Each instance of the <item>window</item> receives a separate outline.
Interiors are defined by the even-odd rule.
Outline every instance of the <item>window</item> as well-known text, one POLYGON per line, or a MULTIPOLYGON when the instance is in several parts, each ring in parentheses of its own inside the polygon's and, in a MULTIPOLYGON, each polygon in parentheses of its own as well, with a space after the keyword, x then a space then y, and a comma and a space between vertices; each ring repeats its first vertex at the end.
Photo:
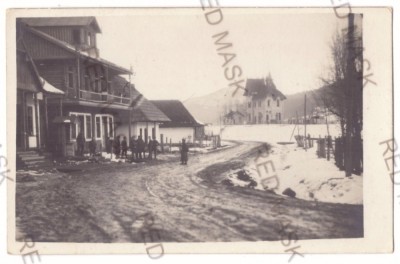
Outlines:
MULTIPOLYGON (((77 135, 77 130, 76 126, 77 127, 76 123, 71 123, 70 128, 71 128, 70 131, 71 131, 70 134, 71 139, 76 139, 77 135)), ((74 114, 69 115, 72 117, 76 117, 76 115, 74 114)))
POLYGON ((101 138, 101 120, 100 116, 96 116, 95 118, 96 122, 96 138, 101 138))
POLYGON ((261 101, 262 100, 258 101, 258 107, 261 107, 261 101))
POLYGON ((269 123, 269 115, 267 113, 266 118, 266 123, 269 123))
POLYGON ((74 29, 72 33, 73 37, 73 43, 76 44, 80 44, 82 43, 81 38, 81 34, 80 29, 74 29))
POLYGON ((67 86, 70 88, 74 88, 74 70, 73 66, 68 66, 67 69, 67 86))
POLYGON ((88 46, 92 46, 92 39, 91 32, 88 32, 87 37, 87 42, 88 46))
POLYGON ((270 100, 268 100, 267 103, 268 107, 270 107, 270 100))
POLYGON ((34 134, 33 131, 33 106, 28 106, 27 109, 27 131, 28 135, 32 135, 34 134))
POLYGON ((92 138, 92 118, 90 114, 86 113, 70 113, 70 116, 75 118, 76 122, 70 125, 69 134, 68 139, 69 137, 71 141, 76 139, 78 134, 80 133, 84 136, 86 140, 88 140, 92 138))
POLYGON ((83 136, 85 136, 85 116, 83 115, 78 115, 78 130, 77 128, 78 134, 81 133, 82 133, 83 136))
POLYGON ((114 130, 113 123, 113 118, 111 117, 109 117, 109 135, 111 138, 114 137, 113 128, 114 130))
POLYGON ((277 107, 281 106, 280 105, 280 102, 278 98, 277 100, 277 107))
POLYGON ((92 137, 92 125, 91 116, 89 115, 87 116, 86 117, 86 139, 91 139, 92 137))
POLYGON ((251 102, 248 102, 248 108, 251 108, 251 102))

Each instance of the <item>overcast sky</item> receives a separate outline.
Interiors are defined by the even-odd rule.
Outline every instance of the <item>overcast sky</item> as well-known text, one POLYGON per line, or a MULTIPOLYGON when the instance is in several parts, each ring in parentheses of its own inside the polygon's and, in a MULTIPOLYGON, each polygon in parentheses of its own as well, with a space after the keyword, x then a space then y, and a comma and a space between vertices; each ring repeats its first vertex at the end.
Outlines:
POLYGON ((176 99, 183 100, 211 93, 225 87, 230 83, 224 78, 223 57, 218 55, 212 35, 229 31, 226 41, 231 42, 234 46, 223 51, 235 53, 236 57, 226 66, 239 65, 244 73, 240 79, 265 77, 270 73, 277 87, 285 94, 291 94, 302 91, 319 88, 320 84, 319 78, 326 70, 330 62, 329 44, 335 31, 346 26, 346 21, 336 17, 333 11, 323 14, 288 14, 266 13, 249 9, 240 14, 230 9, 223 9, 223 21, 213 26, 207 23, 203 11, 199 8, 188 10, 183 9, 174 14, 167 10, 139 11, 131 16, 100 16, 96 17, 103 33, 98 35, 98 46, 100 50, 100 56, 127 68, 131 65, 135 73, 131 80, 148 99, 176 99))

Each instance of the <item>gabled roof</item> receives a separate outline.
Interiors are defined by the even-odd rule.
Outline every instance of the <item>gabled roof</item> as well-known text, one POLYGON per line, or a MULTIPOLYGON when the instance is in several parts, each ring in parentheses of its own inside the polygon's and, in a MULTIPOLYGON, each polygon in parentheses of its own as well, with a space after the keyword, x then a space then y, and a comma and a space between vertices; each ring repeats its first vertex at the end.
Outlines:
POLYGON ((193 127, 202 126, 202 124, 198 123, 196 120, 179 100, 152 100, 151 102, 165 114, 171 121, 163 123, 160 127, 193 127))
POLYGON ((92 25, 96 32, 97 33, 101 33, 101 30, 99 26, 95 17, 91 16, 87 17, 40 17, 22 18, 20 19, 22 22, 27 24, 32 27, 38 27, 59 26, 87 26, 92 25))
POLYGON ((270 76, 265 79, 247 79, 244 96, 251 96, 253 100, 260 100, 264 99, 269 95, 273 97, 273 98, 280 97, 283 101, 287 97, 281 92, 277 89, 271 77, 270 76))
POLYGON ((116 76, 111 79, 111 84, 114 90, 114 94, 123 94, 126 90, 130 88, 130 95, 132 99, 132 108, 133 106, 132 115, 132 122, 167 122, 171 120, 161 111, 148 100, 131 84, 121 76, 116 76))
POLYGON ((100 63, 105 64, 122 74, 130 74, 133 73, 129 70, 115 64, 104 59, 100 58, 94 58, 88 55, 86 52, 77 50, 74 46, 68 43, 58 39, 32 27, 25 27, 25 29, 34 34, 68 51, 75 54, 78 54, 83 57, 81 58, 90 61, 94 61, 100 63))

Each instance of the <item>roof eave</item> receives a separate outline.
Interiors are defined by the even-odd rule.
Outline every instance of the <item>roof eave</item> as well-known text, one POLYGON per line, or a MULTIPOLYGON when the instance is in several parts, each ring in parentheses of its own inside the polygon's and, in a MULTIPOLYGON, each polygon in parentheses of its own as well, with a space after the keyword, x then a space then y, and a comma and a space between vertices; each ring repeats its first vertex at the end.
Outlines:
POLYGON ((45 33, 35 29, 28 25, 27 24, 26 29, 40 37, 44 38, 47 40, 73 54, 82 56, 89 60, 92 60, 98 63, 104 64, 115 70, 119 72, 119 74, 134 74, 129 70, 117 65, 107 61, 103 59, 97 59, 89 56, 79 51, 74 49, 73 47, 69 47, 69 43, 65 43, 60 40, 54 38, 45 33))

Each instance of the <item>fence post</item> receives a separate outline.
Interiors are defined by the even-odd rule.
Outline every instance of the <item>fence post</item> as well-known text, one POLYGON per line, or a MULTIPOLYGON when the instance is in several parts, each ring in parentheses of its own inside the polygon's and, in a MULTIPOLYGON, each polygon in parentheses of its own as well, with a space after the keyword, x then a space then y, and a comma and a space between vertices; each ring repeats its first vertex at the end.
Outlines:
POLYGON ((321 140, 322 144, 321 151, 322 149, 322 157, 325 158, 326 158, 326 138, 322 138, 321 140))
POLYGON ((331 144, 331 138, 329 135, 327 138, 327 159, 329 162, 330 158, 331 144))
POLYGON ((319 138, 317 140, 317 154, 318 158, 321 158, 322 155, 321 150, 321 139, 319 135, 319 138))

